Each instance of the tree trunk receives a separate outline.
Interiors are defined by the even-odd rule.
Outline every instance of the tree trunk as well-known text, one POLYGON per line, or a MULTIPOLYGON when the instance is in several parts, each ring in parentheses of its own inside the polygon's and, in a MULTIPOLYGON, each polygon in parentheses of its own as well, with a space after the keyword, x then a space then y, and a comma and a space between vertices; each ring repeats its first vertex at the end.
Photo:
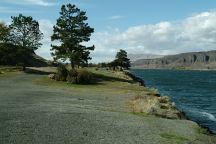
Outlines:
POLYGON ((73 61, 71 61, 71 68, 74 69, 75 69, 75 65, 73 61))
POLYGON ((24 72, 26 69, 26 68, 25 64, 23 64, 22 69, 24 72))

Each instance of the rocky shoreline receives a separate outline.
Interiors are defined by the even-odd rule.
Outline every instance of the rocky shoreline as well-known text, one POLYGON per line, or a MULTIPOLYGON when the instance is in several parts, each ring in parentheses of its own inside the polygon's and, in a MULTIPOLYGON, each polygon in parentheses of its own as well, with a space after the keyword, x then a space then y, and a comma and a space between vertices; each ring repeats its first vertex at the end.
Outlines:
MULTIPOLYGON (((150 97, 142 96, 138 96, 134 98, 131 102, 132 107, 134 110, 134 112, 140 112, 150 114, 152 114, 159 117, 171 119, 180 119, 193 121, 188 117, 187 117, 184 111, 181 111, 177 108, 176 107, 174 102, 172 102, 168 96, 162 96, 158 93, 157 92, 151 95, 150 94, 151 98, 155 100, 154 104, 149 104, 144 101, 150 101, 149 99, 150 97), (165 109, 167 110, 170 109, 170 112, 168 112, 160 111, 160 109, 165 109), (159 110, 157 109, 158 108, 159 108, 159 110), (145 106, 146 105, 148 106, 145 106)), ((139 77, 133 74, 129 71, 124 71, 124 74, 128 76, 134 81, 140 84, 138 85, 146 87, 145 81, 139 77)), ((215 134, 207 127, 203 126, 198 123, 197 123, 201 128, 205 130, 207 134, 215 134)))

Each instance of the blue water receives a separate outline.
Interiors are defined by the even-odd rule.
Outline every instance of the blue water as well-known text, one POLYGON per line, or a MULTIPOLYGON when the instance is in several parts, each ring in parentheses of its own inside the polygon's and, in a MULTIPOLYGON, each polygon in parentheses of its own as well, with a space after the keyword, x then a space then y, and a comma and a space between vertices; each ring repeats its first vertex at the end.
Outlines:
POLYGON ((185 112, 187 117, 203 126, 208 127, 212 132, 216 133, 216 71, 190 71, 168 70, 152 70, 132 69, 131 72, 140 77, 144 79, 148 87, 152 87, 157 88, 162 95, 166 96, 170 96, 172 100, 176 103, 177 108, 185 112))

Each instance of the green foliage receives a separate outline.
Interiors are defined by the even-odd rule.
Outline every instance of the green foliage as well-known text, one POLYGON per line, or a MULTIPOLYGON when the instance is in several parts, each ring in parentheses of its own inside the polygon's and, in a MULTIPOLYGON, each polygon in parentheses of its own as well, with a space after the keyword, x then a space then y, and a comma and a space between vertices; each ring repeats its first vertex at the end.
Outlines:
POLYGON ((129 69, 130 65, 130 59, 127 58, 127 52, 126 51, 121 49, 118 53, 117 51, 116 57, 116 61, 117 65, 123 68, 128 69, 129 69))
POLYGON ((78 83, 77 80, 78 73, 76 69, 72 69, 68 72, 67 81, 67 82, 75 84, 78 83))
POLYGON ((111 69, 116 70, 116 68, 118 65, 118 64, 117 60, 115 60, 113 61, 109 63, 108 62, 108 67, 113 68, 111 69))
POLYGON ((0 43, 5 43, 9 35, 10 31, 8 27, 8 26, 3 23, 0 23, 0 43))
POLYGON ((121 71, 124 67, 124 69, 129 69, 130 65, 131 67, 130 63, 130 59, 127 58, 127 53, 126 51, 121 49, 118 53, 117 51, 116 57, 117 58, 113 61, 107 64, 107 66, 113 69, 114 70, 116 70, 116 68, 120 68, 121 71))
POLYGON ((13 45, 13 44, 2 43, 1 45, 0 43, 0 65, 21 65, 23 66, 24 64, 28 64, 28 60, 32 58, 32 51, 28 49, 26 49, 22 47, 13 45))
POLYGON ((80 69, 79 71, 78 69, 77 82, 79 84, 90 84, 91 83, 93 78, 92 73, 84 69, 80 69))
POLYGON ((189 141, 189 139, 184 137, 173 134, 165 133, 160 134, 161 137, 166 139, 174 143, 182 143, 186 141, 189 141))
POLYGON ((59 65, 61 66, 58 66, 56 75, 55 76, 55 80, 60 81, 66 81, 68 75, 68 71, 64 65, 59 65))
POLYGON ((208 129, 200 127, 198 127, 197 130, 198 133, 201 134, 210 135, 210 131, 209 133, 208 129))
POLYGON ((60 16, 57 20, 57 22, 55 26, 54 27, 54 32, 51 38, 52 41, 56 41, 61 43, 59 47, 59 45, 51 45, 52 47, 52 56, 53 56, 55 60, 60 59, 64 61, 69 59, 71 63, 72 69, 74 69, 76 64, 77 66, 81 65, 85 63, 90 59, 89 55, 91 50, 94 50, 94 46, 86 47, 80 43, 87 42, 91 39, 90 38, 91 35, 94 31, 94 29, 90 27, 86 21, 88 19, 86 15, 86 12, 82 11, 76 7, 77 6, 70 4, 66 4, 68 5, 62 5, 61 9, 60 16))
POLYGON ((10 43, 26 48, 31 49, 32 51, 36 50, 42 45, 40 42, 41 38, 42 40, 43 35, 40 30, 39 27, 39 23, 30 16, 27 17, 22 15, 23 14, 19 14, 19 16, 17 16, 11 17, 12 21, 11 25, 9 26, 10 28, 10 35, 9 39, 10 43))
POLYGON ((76 69, 71 69, 68 74, 67 78, 67 82, 75 84, 89 84, 91 83, 93 78, 92 73, 84 69, 74 70, 76 69))
POLYGON ((98 67, 104 68, 108 66, 108 64, 104 62, 100 63, 98 63, 98 67))
POLYGON ((11 25, 8 26, 2 23, 0 23, 0 65, 18 65, 23 67, 23 70, 25 70, 25 66, 30 65, 30 61, 34 59, 33 56, 34 50, 41 46, 41 43, 39 42, 42 38, 42 34, 39 29, 39 23, 36 21, 31 17, 27 17, 20 14, 19 16, 15 17, 11 17, 12 19, 11 25))

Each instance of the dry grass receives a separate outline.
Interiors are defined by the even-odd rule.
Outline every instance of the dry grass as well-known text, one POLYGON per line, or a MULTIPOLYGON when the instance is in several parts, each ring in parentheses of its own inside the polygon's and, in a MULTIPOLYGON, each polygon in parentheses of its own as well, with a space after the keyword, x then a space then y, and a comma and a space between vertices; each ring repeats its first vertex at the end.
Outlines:
POLYGON ((135 96, 131 101, 130 99, 129 106, 133 113, 143 113, 147 114, 154 115, 161 117, 172 119, 177 119, 181 118, 181 112, 178 111, 173 103, 170 101, 169 97, 159 97, 152 95, 146 95, 142 94, 142 95, 135 96))

